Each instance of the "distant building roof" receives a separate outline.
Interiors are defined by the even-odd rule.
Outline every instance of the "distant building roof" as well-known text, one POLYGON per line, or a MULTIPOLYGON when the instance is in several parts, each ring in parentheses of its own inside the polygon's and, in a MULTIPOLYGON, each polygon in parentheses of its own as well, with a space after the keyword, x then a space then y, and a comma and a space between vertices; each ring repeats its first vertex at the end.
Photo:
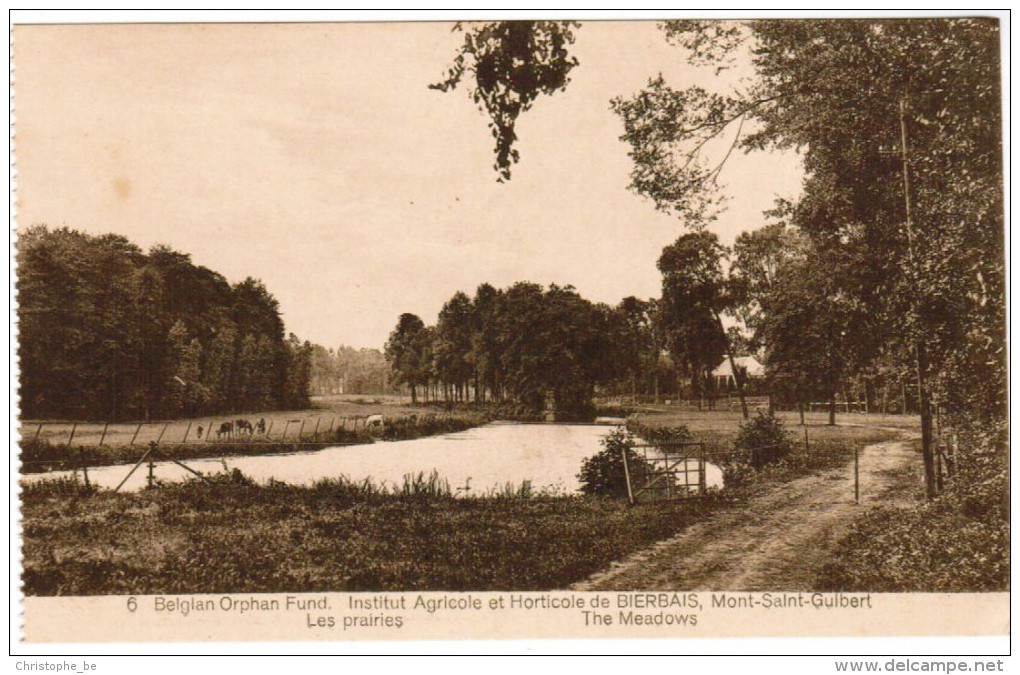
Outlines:
MULTIPOLYGON (((765 377, 765 368, 757 359, 752 356, 744 356, 742 357, 734 357, 734 361, 737 367, 745 369, 748 377, 765 377)), ((729 358, 725 357, 723 361, 718 367, 713 370, 712 375, 716 377, 732 377, 733 375, 730 363, 729 358)))

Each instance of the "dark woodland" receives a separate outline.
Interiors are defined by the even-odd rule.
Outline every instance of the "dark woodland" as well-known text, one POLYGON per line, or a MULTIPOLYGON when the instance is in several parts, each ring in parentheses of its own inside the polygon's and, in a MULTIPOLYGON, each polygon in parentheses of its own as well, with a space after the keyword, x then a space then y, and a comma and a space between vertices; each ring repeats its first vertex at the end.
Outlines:
POLYGON ((277 301, 260 281, 250 278, 231 286, 220 274, 192 263, 189 255, 158 245, 146 253, 120 235, 92 236, 64 228, 52 230, 39 226, 25 231, 18 240, 19 349, 22 415, 27 418, 54 418, 113 421, 307 407, 312 347, 285 333, 277 301))

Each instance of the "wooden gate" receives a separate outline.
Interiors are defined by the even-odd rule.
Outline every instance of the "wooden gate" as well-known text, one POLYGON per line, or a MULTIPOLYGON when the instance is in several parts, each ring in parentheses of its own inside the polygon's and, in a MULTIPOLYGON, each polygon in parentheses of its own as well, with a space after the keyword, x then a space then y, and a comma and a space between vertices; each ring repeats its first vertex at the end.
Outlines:
POLYGON ((632 446, 638 461, 629 460, 625 451, 623 460, 630 504, 635 504, 641 497, 646 500, 681 499, 703 495, 707 490, 705 448, 703 442, 678 442, 674 443, 646 444, 632 446))

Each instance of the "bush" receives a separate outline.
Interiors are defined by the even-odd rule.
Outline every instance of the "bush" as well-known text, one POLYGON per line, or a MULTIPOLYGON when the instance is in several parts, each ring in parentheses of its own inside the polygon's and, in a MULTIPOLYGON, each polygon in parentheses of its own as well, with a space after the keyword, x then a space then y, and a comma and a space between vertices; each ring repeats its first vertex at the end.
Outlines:
POLYGON ((749 464, 758 470, 765 465, 786 458, 792 447, 791 435, 785 428, 783 422, 770 411, 759 410, 754 417, 740 425, 735 442, 737 462, 749 464))
POLYGON ((490 404, 489 413, 493 419, 506 421, 529 422, 539 422, 544 421, 544 415, 542 410, 533 408, 518 402, 504 402, 500 403, 490 404))
POLYGON ((725 488, 734 489, 748 487, 756 483, 757 477, 757 473, 749 463, 739 462, 727 462, 722 466, 723 478, 723 484, 725 488))
POLYGON ((650 469, 649 465, 633 451, 634 437, 621 426, 602 439, 603 450, 583 462, 578 478, 580 480, 582 493, 588 495, 624 498, 628 495, 625 471, 623 461, 623 452, 627 455, 627 466, 633 483, 650 469))

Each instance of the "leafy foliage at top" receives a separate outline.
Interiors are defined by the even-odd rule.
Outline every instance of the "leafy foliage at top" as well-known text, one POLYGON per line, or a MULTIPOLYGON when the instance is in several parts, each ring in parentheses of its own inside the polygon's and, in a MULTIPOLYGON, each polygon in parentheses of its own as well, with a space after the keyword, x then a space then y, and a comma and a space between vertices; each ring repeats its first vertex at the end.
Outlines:
POLYGON ((501 182, 510 178, 512 164, 518 161, 519 153, 513 146, 517 139, 515 127, 518 116, 529 109, 538 96, 564 89, 569 82, 569 71, 579 63, 567 50, 574 41, 573 29, 580 24, 568 21, 509 21, 474 24, 456 24, 453 30, 465 32, 464 41, 443 81, 429 86, 446 92, 464 81, 466 74, 474 74, 474 81, 468 84, 472 98, 490 117, 490 128, 495 139, 496 168, 501 182))

